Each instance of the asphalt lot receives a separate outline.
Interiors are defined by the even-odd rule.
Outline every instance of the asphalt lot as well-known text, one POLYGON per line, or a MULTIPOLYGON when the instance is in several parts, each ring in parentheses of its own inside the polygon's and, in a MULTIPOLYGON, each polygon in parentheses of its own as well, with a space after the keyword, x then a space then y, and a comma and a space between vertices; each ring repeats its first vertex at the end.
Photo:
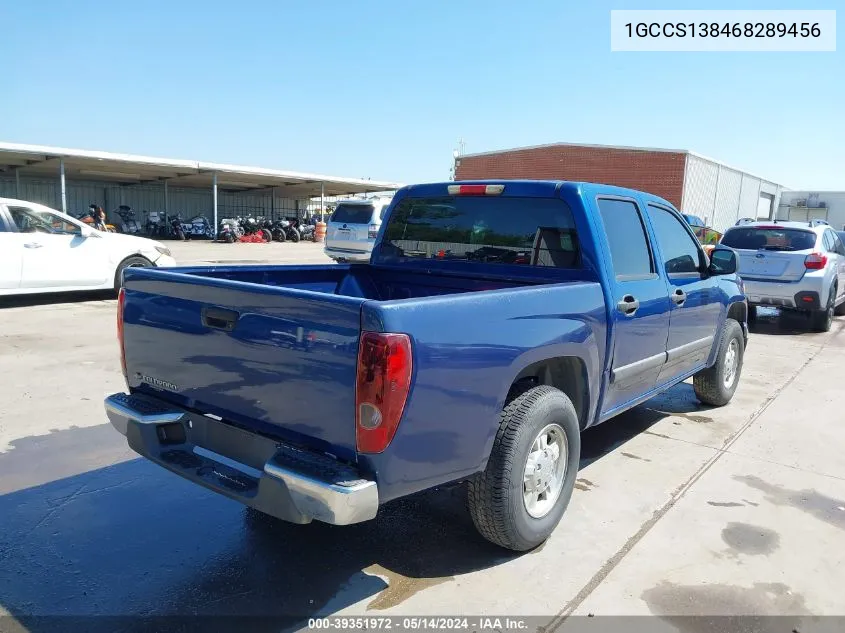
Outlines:
MULTIPOLYGON (((739 390, 730 406, 712 410, 699 405, 687 383, 585 434, 577 489, 562 524, 544 547, 517 557, 482 541, 466 513, 461 487, 427 493, 386 506, 374 522, 341 528, 317 523, 298 527, 270 520, 137 458, 105 420, 101 398, 125 387, 119 371, 112 296, 73 295, 8 301, 0 309, 0 569, 0 611, 21 620, 38 615, 241 615, 306 617, 331 614, 404 615, 486 614, 540 616, 548 630, 566 629, 568 615, 659 615, 663 624, 694 633, 704 630, 693 620, 673 619, 682 615, 786 615, 776 629, 790 631, 811 615, 845 615, 840 573, 845 563, 845 395, 842 390, 845 319, 838 318, 830 334, 808 334, 801 322, 765 312, 752 332, 739 390)), ((318 244, 175 244, 170 244, 179 263, 327 262, 318 244)), ((34 620, 28 630, 52 630, 34 620)))

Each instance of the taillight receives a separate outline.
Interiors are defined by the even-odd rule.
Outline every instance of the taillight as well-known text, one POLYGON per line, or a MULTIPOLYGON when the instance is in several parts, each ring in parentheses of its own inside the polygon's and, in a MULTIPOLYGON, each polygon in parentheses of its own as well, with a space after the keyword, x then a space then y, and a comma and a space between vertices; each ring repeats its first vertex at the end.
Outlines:
POLYGON ((466 184, 468 185, 448 185, 447 188, 449 195, 498 195, 502 193, 504 189, 504 185, 466 184))
POLYGON ((368 234, 368 238, 371 239, 375 239, 378 235, 379 226, 375 224, 371 224, 369 227, 368 234))
POLYGON ((126 365, 126 361, 124 341, 124 317, 125 295, 125 288, 121 287, 118 294, 117 313, 117 334, 120 352, 121 369, 128 386, 128 374, 126 365))
POLYGON ((356 442, 358 451, 364 453, 379 453, 385 450, 392 440, 398 427, 410 387, 412 364, 412 353, 410 339, 406 334, 365 332, 361 336, 358 357, 356 388, 356 442))
POLYGON ((804 264, 806 269, 815 270, 824 269, 827 264, 827 256, 824 254, 815 252, 809 255, 805 259, 804 264))

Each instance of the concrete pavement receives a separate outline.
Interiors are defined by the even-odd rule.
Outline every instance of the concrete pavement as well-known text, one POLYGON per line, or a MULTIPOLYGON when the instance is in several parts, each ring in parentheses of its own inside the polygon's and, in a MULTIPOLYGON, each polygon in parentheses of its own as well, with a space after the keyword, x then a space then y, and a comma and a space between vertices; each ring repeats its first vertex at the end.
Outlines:
MULTIPOLYGON (((702 632, 701 621, 675 619, 684 614, 777 614, 795 617, 779 622, 803 628, 807 614, 845 614, 840 590, 845 522, 845 431, 842 358, 845 319, 837 319, 832 332, 821 336, 764 314, 751 336, 740 386, 731 405, 718 409, 701 408, 687 383, 585 434, 577 490, 561 525, 544 547, 518 557, 481 541, 466 513, 462 487, 432 492, 385 506, 373 522, 342 528, 324 525, 294 526, 265 519, 234 502, 194 486, 135 456, 103 418, 102 396, 124 388, 118 365, 113 297, 73 296, 23 300, 0 310, 0 518, 0 611, 21 618, 32 615, 140 614, 271 615, 298 621, 317 614, 418 615, 471 614, 532 615, 551 629, 567 629, 578 615, 655 614, 667 628, 702 632)), ((180 263, 295 261, 326 261, 317 244, 187 244, 173 246, 180 263)))

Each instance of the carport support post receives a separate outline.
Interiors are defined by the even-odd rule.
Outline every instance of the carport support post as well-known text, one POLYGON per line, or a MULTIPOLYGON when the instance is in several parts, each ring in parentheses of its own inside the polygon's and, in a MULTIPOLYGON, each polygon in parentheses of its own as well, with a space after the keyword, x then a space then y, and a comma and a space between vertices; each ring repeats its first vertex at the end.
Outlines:
POLYGON ((218 182, 217 175, 216 171, 213 175, 213 223, 214 231, 216 232, 218 224, 218 182))
POLYGON ((164 179, 164 224, 166 228, 167 226, 169 211, 169 206, 168 185, 168 181, 164 179))
POLYGON ((321 192, 320 215, 320 221, 323 222, 324 220, 324 205, 325 207, 324 198, 324 183, 321 182, 321 192))
POLYGON ((19 168, 15 168, 15 196, 17 199, 21 199, 21 194, 20 179, 19 168))
POLYGON ((61 209, 63 213, 67 214, 66 184, 65 173, 65 167, 64 160, 63 157, 60 161, 60 179, 61 201, 61 209))

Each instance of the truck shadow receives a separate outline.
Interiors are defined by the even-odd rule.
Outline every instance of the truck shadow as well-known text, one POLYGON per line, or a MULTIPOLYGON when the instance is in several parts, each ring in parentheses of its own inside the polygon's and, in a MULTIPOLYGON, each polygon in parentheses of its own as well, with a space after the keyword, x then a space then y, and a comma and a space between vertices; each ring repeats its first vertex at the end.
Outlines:
MULTIPOLYGON (((157 616, 192 616, 191 625, 231 616, 251 616, 249 630, 278 630, 305 624, 309 617, 326 615, 361 602, 372 614, 400 604, 426 588, 453 581, 456 576, 500 565, 518 556, 486 543, 475 530, 465 506, 465 487, 458 485, 430 491, 384 505, 375 521, 341 528, 316 522, 301 526, 276 521, 179 478, 127 451, 123 439, 109 425, 102 425, 16 440, 11 451, 0 453, 0 516, 4 517, 0 541, 0 605, 33 632, 74 629, 89 631, 141 628, 157 616), (128 617, 123 622, 101 617, 104 613, 128 617), (62 622, 38 616, 64 616, 62 622)), ((601 458, 665 415, 642 407, 584 434, 583 466, 601 458)), ((154 628, 162 630, 166 620, 157 620, 154 628)), ((246 630, 244 622, 232 622, 238 630, 246 630)), ((686 392, 679 397, 686 407, 686 392)))

